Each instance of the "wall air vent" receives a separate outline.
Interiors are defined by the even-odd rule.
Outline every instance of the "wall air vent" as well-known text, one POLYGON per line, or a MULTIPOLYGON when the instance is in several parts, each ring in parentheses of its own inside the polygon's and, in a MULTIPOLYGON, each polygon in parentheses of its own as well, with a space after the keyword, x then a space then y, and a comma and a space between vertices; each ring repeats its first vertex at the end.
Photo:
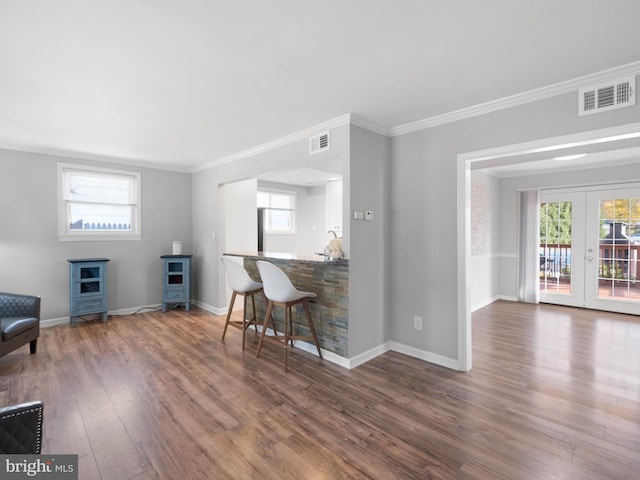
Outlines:
POLYGON ((579 89, 579 116, 630 106, 636 104, 635 93, 635 76, 631 76, 610 81, 605 84, 579 89))
POLYGON ((310 138, 310 154, 313 154, 328 150, 329 150, 330 146, 329 139, 329 132, 324 133, 310 138))

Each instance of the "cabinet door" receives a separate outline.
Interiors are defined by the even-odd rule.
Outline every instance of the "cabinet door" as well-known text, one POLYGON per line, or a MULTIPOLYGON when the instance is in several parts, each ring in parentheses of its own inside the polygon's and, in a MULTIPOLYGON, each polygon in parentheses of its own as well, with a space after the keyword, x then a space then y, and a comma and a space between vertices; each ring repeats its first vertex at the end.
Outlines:
POLYGON ((104 291, 104 267, 102 264, 94 263, 90 263, 86 264, 75 264, 75 286, 76 295, 81 296, 103 295, 104 291))
POLYGON ((178 259, 174 260, 166 260, 166 268, 165 275, 167 286, 182 286, 186 283, 185 274, 186 276, 185 259, 178 259))

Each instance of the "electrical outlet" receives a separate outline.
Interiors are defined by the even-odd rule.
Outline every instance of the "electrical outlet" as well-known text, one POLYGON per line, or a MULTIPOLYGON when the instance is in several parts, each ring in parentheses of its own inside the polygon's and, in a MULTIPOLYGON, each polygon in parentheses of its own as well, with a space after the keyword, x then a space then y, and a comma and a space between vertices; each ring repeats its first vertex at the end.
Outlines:
POLYGON ((364 220, 368 221, 372 221, 374 218, 374 213, 375 212, 366 210, 365 212, 364 210, 364 220))
POLYGON ((423 320, 422 317, 416 315, 415 317, 414 315, 414 329, 418 330, 422 330, 422 324, 423 320))

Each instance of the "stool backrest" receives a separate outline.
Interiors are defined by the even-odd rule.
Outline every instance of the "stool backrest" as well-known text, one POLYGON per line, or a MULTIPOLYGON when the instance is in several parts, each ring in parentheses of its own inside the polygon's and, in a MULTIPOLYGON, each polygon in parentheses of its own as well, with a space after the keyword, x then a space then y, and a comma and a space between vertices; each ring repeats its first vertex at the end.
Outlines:
POLYGON ((223 264, 227 273, 227 278, 229 286, 233 291, 240 292, 245 292, 255 290, 260 288, 261 284, 252 280, 244 267, 229 258, 221 257, 221 261, 223 264))
POLYGON ((256 263, 263 282, 264 293, 267 298, 275 302, 287 302, 302 298, 301 292, 294 287, 286 273, 274 264, 264 261, 257 261, 256 263))

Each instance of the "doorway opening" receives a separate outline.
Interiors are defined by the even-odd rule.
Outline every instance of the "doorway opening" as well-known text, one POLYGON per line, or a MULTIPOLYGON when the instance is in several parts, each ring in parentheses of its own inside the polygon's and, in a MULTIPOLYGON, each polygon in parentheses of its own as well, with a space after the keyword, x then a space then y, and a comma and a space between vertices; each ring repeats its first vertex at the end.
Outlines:
POLYGON ((637 147, 640 143, 640 123, 633 123, 609 128, 550 138, 484 150, 459 154, 458 159, 457 191, 458 195, 458 239, 457 243, 458 271, 458 289, 459 293, 458 308, 458 335, 459 369, 465 371, 470 370, 472 366, 471 306, 470 295, 471 289, 469 271, 471 252, 471 206, 470 197, 472 164, 474 169, 506 165, 518 165, 550 158, 560 155, 568 155, 588 151, 592 152, 637 147))

